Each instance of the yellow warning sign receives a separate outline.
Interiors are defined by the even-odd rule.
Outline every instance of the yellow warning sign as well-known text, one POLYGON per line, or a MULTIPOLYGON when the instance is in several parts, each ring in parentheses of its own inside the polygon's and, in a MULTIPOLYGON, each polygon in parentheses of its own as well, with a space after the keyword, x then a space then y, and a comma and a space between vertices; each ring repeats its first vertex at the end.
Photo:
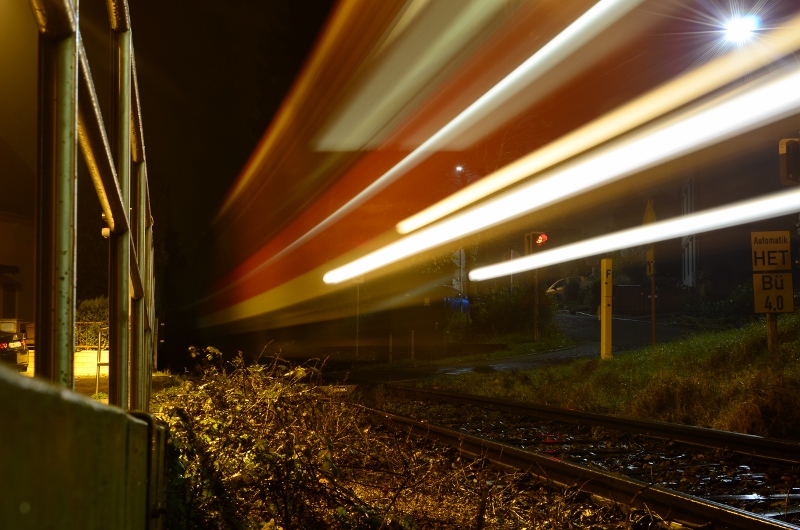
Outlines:
POLYGON ((754 306, 755 313, 773 313, 794 312, 792 273, 753 273, 754 306))
POLYGON ((785 231, 769 231, 751 232, 752 266, 753 271, 792 271, 791 258, 790 231, 785 231))
POLYGON ((778 313, 794 311, 790 232, 786 231, 767 231, 751 232, 751 240, 753 276, 754 308, 756 313, 778 313))

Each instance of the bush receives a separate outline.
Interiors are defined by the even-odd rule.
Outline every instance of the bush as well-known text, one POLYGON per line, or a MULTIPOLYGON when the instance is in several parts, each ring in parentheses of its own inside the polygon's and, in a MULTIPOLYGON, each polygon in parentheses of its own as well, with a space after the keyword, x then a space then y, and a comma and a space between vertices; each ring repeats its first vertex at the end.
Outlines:
MULTIPOLYGON (((109 304, 107 296, 80 301, 76 310, 76 318, 75 335, 76 347, 80 349, 97 348, 99 333, 101 328, 107 328, 109 324, 109 304)), ((101 348, 108 348, 108 337, 105 333, 101 344, 101 348)))
MULTIPOLYGON (((472 302, 471 313, 474 331, 479 334, 491 337, 503 334, 518 332, 530 333, 533 325, 533 289, 522 284, 509 287, 490 289, 481 293, 479 300, 472 302)), ((538 317, 540 335, 546 336, 555 331, 552 312, 545 296, 540 293, 538 317)))
POLYGON ((714 299, 701 295, 696 295, 689 300, 685 311, 686 315, 702 324, 712 327, 723 328, 740 327, 755 320, 758 316, 754 313, 753 300, 753 289, 751 281, 735 286, 724 298, 714 299))
POLYGON ((104 322, 107 324, 109 316, 109 302, 107 297, 98 297, 96 298, 84 300, 79 302, 76 309, 76 321, 83 322, 104 322))

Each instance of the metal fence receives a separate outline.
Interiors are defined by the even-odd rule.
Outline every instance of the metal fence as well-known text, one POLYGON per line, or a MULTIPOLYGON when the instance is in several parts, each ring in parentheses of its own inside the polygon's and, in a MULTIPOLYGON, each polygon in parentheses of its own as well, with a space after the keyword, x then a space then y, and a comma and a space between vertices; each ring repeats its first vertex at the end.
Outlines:
POLYGON ((108 350, 109 344, 107 333, 100 334, 100 330, 108 327, 108 322, 75 322, 75 331, 76 351, 89 350, 108 350))
POLYGON ((154 313, 153 286, 153 226, 130 20, 127 0, 107 0, 112 52, 111 85, 115 89, 108 130, 103 120, 87 56, 80 37, 78 3, 71 0, 29 0, 39 31, 39 96, 36 255, 36 307, 37 351, 36 374, 66 388, 72 388, 75 345, 84 341, 76 337, 75 316, 75 219, 77 207, 78 146, 88 167, 106 221, 110 247, 109 268, 109 403, 130 409, 147 410, 157 325, 154 313))

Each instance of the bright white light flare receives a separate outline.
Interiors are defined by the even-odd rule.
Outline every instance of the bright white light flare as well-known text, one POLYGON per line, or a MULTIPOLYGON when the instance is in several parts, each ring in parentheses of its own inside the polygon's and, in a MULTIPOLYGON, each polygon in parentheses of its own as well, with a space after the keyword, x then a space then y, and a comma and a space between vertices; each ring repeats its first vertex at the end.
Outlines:
POLYGON ((768 218, 772 218, 800 211, 800 190, 796 189, 786 192, 782 192, 758 199, 745 201, 730 205, 614 233, 493 265, 476 269, 469 273, 469 278, 474 281, 484 280, 518 273, 581 258, 605 254, 613 251, 680 237, 739 225, 768 218))
POLYGON ((323 279, 328 284, 339 283, 437 246, 509 220, 683 155, 690 153, 783 117, 800 108, 800 72, 793 70, 789 74, 777 75, 768 81, 754 84, 732 96, 724 95, 697 108, 686 110, 667 120, 652 125, 544 174, 536 180, 520 186, 482 204, 412 234, 326 274, 323 279))
POLYGON ((741 17, 736 17, 729 20, 725 25, 725 34, 728 41, 739 43, 746 42, 752 39, 756 30, 760 27, 760 22, 759 18, 753 15, 741 17))

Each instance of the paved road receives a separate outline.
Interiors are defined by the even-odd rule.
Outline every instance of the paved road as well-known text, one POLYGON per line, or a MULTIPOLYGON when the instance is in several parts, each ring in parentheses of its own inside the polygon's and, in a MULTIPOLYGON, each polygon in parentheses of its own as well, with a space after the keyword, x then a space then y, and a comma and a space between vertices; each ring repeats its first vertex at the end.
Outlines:
MULTIPOLYGON (((612 345, 615 351, 637 349, 651 345, 651 321, 649 317, 643 318, 613 317, 612 326, 612 345)), ((600 323, 596 315, 581 314, 571 315, 565 312, 560 312, 555 315, 556 321, 564 333, 573 340, 595 342, 599 355, 600 323)), ((662 318, 661 322, 657 317, 656 330, 656 343, 665 343, 684 338, 693 332, 688 328, 667 324, 662 318)))
MULTIPOLYGON (((567 336, 578 342, 576 346, 562 350, 535 354, 490 363, 495 370, 528 369, 550 364, 565 362, 579 358, 600 356, 600 323, 596 315, 579 314, 573 315, 563 312, 555 315, 556 322, 567 336)), ((651 345, 652 339, 651 319, 642 319, 615 317, 612 323, 612 346, 614 354, 619 354, 651 345)), ((692 332, 688 329, 656 321, 656 343, 664 343, 685 338, 692 332)), ((459 369, 455 368, 445 373, 458 373, 459 369)))
MULTIPOLYGON (((556 321, 566 335, 578 342, 574 347, 553 351, 543 352, 490 362, 477 362, 463 363, 440 367, 389 367, 385 365, 354 371, 348 374, 341 373, 329 374, 329 378, 340 380, 346 376, 351 382, 372 381, 395 382, 433 378, 445 374, 456 374, 472 371, 476 365, 491 366, 495 371, 515 370, 525 370, 548 365, 559 364, 580 358, 600 356, 600 325, 596 315, 578 314, 573 315, 563 312, 555 315, 556 321)), ((619 354, 651 345, 651 324, 649 319, 642 319, 615 317, 612 324, 612 344, 614 353, 619 354)), ((659 344, 684 338, 690 334, 691 330, 657 321, 656 330, 656 339, 659 344)))

